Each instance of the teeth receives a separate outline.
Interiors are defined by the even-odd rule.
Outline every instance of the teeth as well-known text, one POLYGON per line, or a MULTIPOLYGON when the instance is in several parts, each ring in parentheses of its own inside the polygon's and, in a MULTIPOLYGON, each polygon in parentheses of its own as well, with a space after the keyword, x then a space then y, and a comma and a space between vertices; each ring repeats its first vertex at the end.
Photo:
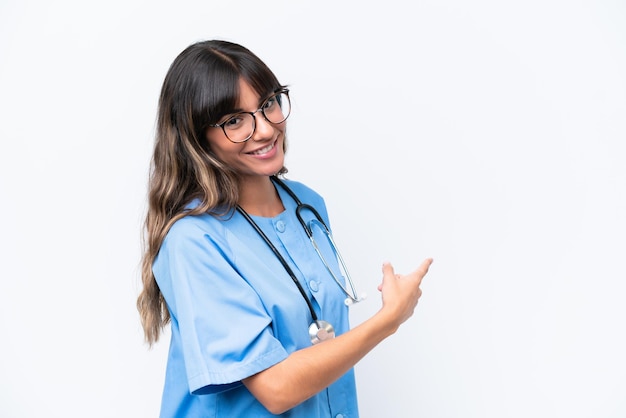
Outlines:
POLYGON ((263 148, 253 152, 251 154, 258 155, 264 154, 268 152, 274 147, 274 143, 272 143, 267 146, 263 148))

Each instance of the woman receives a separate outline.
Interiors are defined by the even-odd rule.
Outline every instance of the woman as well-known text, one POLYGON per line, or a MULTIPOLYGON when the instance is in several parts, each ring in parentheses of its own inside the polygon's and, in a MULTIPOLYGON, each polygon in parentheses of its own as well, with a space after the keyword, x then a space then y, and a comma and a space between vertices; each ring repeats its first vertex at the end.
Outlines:
POLYGON ((218 40, 195 43, 184 50, 173 62, 165 78, 159 102, 157 130, 151 174, 142 275, 143 288, 137 302, 148 344, 156 343, 165 324, 171 323, 171 339, 161 411, 161 417, 259 417, 275 415, 306 417, 358 417, 353 366, 411 316, 421 294, 420 283, 432 260, 427 259, 411 275, 396 275, 390 263, 383 264, 382 307, 375 315, 350 331, 346 303, 360 300, 344 280, 331 240, 323 232, 329 220, 323 198, 303 184, 282 178, 285 174, 286 122, 290 112, 289 92, 262 61, 249 50, 234 43, 218 40), (319 257, 304 228, 309 228, 320 251, 319 257))

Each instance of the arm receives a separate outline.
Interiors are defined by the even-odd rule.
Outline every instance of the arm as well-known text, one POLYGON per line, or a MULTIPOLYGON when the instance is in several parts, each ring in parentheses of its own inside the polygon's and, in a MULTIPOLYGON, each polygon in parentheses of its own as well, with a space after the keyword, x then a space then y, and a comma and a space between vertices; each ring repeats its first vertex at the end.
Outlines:
POLYGON ((381 292, 383 305, 376 314, 358 326, 338 337, 293 353, 285 360, 242 381, 250 392, 272 413, 279 414, 297 405, 327 387, 344 374, 383 340, 395 333, 401 324, 411 317, 421 295, 420 285, 433 259, 427 259, 413 272, 404 276, 395 274, 392 266, 388 263, 383 264, 383 280, 379 288, 381 292))

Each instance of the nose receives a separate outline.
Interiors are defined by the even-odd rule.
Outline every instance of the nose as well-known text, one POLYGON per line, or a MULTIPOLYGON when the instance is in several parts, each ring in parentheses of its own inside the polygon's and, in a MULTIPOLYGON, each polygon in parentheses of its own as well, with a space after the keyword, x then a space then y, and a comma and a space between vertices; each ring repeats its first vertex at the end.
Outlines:
POLYGON ((255 141, 262 141, 274 138, 274 131, 275 127, 268 121, 260 111, 256 111, 253 116, 255 120, 255 129, 251 139, 255 141))

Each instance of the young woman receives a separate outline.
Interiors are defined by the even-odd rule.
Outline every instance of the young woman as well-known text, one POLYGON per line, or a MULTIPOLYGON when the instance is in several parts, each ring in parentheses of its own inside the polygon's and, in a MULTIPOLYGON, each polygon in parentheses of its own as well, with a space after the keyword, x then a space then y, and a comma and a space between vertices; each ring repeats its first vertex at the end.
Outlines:
POLYGON ((165 324, 171 323, 171 340, 161 410, 161 417, 259 417, 279 415, 295 417, 358 417, 353 366, 411 316, 421 294, 420 283, 432 260, 427 258, 418 269, 407 275, 395 274, 391 265, 385 262, 380 286, 382 305, 377 314, 350 330, 347 305, 360 300, 343 269, 330 235, 328 215, 322 197, 302 183, 285 179, 286 121, 291 111, 289 91, 257 56, 243 46, 215 39, 190 45, 174 60, 163 83, 159 104, 157 130, 151 172, 142 277, 143 287, 137 303, 148 343, 155 344, 165 324))

